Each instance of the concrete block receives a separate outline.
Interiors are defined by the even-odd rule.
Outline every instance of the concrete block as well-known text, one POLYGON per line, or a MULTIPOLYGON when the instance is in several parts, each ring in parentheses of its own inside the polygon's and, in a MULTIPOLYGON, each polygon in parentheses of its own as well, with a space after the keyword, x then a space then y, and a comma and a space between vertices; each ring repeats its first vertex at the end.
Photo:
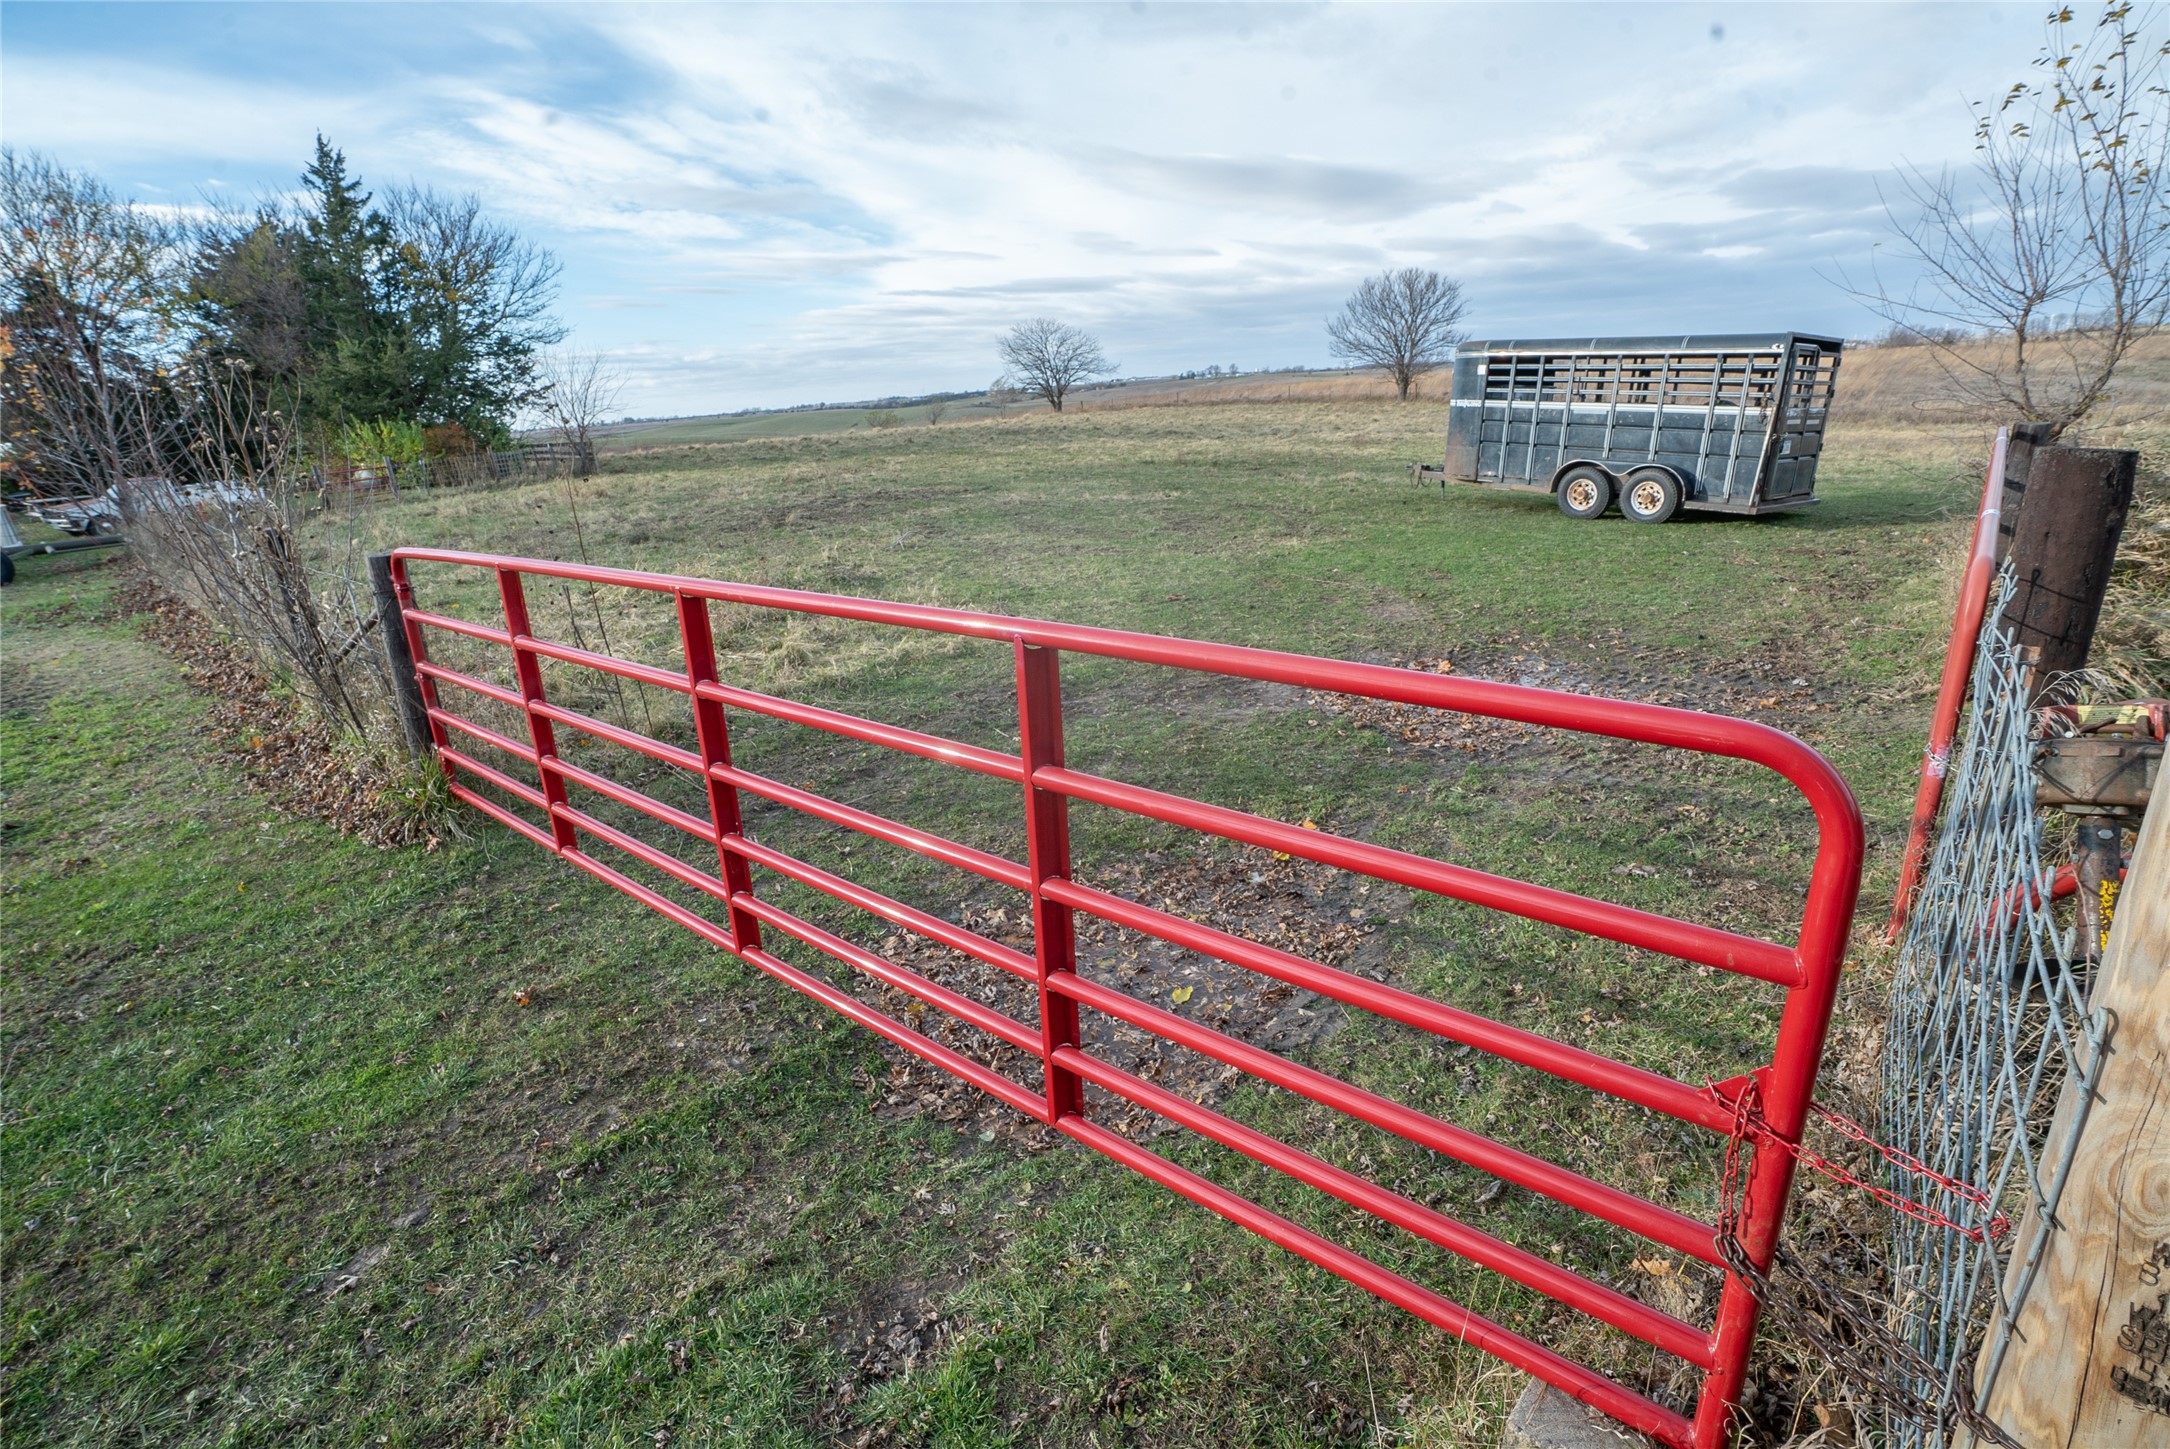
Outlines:
POLYGON ((1508 1419, 1501 1449, 1646 1449, 1652 1441, 1544 1382, 1532 1381, 1517 1401, 1508 1419))

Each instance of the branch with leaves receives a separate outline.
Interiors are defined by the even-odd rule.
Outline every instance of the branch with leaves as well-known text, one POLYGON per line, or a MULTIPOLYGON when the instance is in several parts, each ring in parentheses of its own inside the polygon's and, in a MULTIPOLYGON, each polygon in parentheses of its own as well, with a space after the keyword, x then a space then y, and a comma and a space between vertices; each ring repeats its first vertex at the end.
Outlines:
POLYGON ((2033 77, 2016 83, 1995 103, 1973 106, 1976 162, 1969 172, 1906 170, 1886 205, 1898 257, 1919 279, 1901 290, 1874 276, 1869 286, 1849 288, 1897 329, 1935 349, 1959 402, 1989 416, 2045 423, 2059 436, 2098 408, 2134 343, 2170 319, 2170 199, 2163 188, 2170 161, 2170 39, 2148 38, 2161 13, 2114 3, 2087 26, 2068 8, 2051 13, 2033 77))

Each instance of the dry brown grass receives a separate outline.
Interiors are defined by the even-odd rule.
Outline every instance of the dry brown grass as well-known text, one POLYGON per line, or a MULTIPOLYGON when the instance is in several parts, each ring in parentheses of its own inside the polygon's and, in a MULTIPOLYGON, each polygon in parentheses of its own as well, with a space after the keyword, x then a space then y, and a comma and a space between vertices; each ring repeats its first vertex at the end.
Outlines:
MULTIPOLYGON (((1107 411, 1143 407, 1181 407, 1218 404, 1299 403, 1308 404, 1396 400, 1392 380, 1384 371, 1364 370, 1320 373, 1265 373, 1249 376, 1146 381, 1074 395, 1067 408, 1072 411, 1107 411)), ((1451 368, 1441 367, 1419 377, 1412 391, 1412 401, 1444 402, 1451 392, 1451 368)))
MULTIPOLYGON (((1833 417, 1851 424, 1983 423, 1987 418, 1979 404, 1967 400, 1949 372, 1954 363, 1929 346, 1850 348, 1842 358, 1833 417)), ((2129 355, 2106 404, 2081 430, 2089 434, 2146 424, 2170 416, 2170 333, 2143 338, 2129 355)), ((2001 350, 1996 343, 1984 342, 1959 349, 1965 358, 1987 363, 2001 350)))
POLYGON ((2104 698, 2170 696, 2170 450, 2155 442, 2142 447, 2138 491, 2125 528, 2090 659, 2094 687, 2104 698))
MULTIPOLYGON (((1853 428, 1881 425, 1913 432, 1923 427, 1978 426, 1984 420, 1979 407, 1966 401, 1956 389, 1937 350, 1927 347, 1859 346, 1844 353, 1834 413, 1853 428)), ((1311 403, 1393 399, 1392 380, 1382 371, 1352 370, 1320 373, 1271 373, 1248 376, 1140 382, 1077 395, 1070 405, 1075 412, 1228 403, 1311 403)), ((2144 338, 2132 351, 2105 408, 2082 430, 2091 433, 2146 424, 2170 416, 2170 333, 2144 338)), ((1442 367, 1420 377, 1413 396, 1428 401, 1445 401, 1451 389, 1451 370, 1442 367)), ((1994 343, 1960 349, 1966 356, 1988 361, 1996 350, 1994 343)))

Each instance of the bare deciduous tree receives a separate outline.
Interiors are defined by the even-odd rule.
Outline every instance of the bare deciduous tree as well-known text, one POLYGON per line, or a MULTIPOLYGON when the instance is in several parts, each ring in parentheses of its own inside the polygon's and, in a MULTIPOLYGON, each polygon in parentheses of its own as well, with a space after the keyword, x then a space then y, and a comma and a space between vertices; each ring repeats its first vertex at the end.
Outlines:
POLYGON ((2170 93, 2164 88, 2170 43, 2141 33, 2156 16, 2113 3, 2088 27, 2065 8, 2051 14, 2035 78, 2017 83, 1994 105, 1974 105, 1977 160, 1969 175, 1907 169, 1888 208, 1899 254, 1920 278, 1901 291, 1876 278, 1868 288, 1849 288, 1892 323, 1934 348, 1960 400, 1985 413, 2045 423, 2059 436, 2098 406, 2133 342, 2170 318, 2170 210, 2166 210, 2165 166, 2170 163, 2170 93))
MULTIPOLYGON (((472 420, 521 403, 541 381, 533 375, 537 351, 564 339, 566 329, 550 315, 561 266, 548 251, 516 231, 488 219, 474 194, 444 195, 424 188, 402 187, 387 196, 383 214, 398 244, 400 294, 405 314, 404 325, 428 363, 429 402, 449 420, 472 420)), ((407 415, 428 415, 425 407, 410 407, 407 415)))
POLYGON ((572 453, 576 474, 585 477, 595 472, 595 430, 618 405, 626 380, 623 373, 608 365, 601 352, 569 351, 543 355, 537 366, 536 376, 539 387, 536 405, 547 425, 572 453))
POLYGON ((41 156, 0 148, 0 391, 11 470, 35 491, 64 494, 98 493, 122 478, 168 471, 177 408, 159 369, 162 324, 175 277, 176 232, 87 175, 70 171, 41 156))
POLYGON ((1399 399, 1406 401, 1417 376, 1452 357, 1454 345, 1464 337, 1458 326, 1467 308, 1458 282, 1434 271, 1407 268, 1365 279, 1347 301, 1341 313, 1328 320, 1327 329, 1335 355, 1388 370, 1396 385, 1399 399))
POLYGON ((1084 331, 1050 318, 1037 318, 1017 325, 999 342, 998 352, 1008 371, 1004 380, 1031 394, 1043 397, 1058 413, 1063 410, 1065 396, 1082 380, 1115 372, 1117 365, 1107 359, 1097 341, 1084 331))

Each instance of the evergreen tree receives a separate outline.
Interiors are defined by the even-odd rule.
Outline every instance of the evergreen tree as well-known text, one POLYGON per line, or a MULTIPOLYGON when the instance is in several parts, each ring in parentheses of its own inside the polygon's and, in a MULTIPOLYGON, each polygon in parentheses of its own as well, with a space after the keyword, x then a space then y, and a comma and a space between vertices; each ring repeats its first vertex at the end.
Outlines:
POLYGON ((558 266, 546 252, 484 217, 476 200, 403 187, 380 204, 348 168, 343 153, 319 135, 313 161, 304 174, 305 202, 292 214, 263 213, 210 229, 198 244, 188 300, 201 351, 246 361, 265 401, 296 408, 315 430, 331 435, 353 422, 458 423, 479 438, 501 441, 509 436, 509 420, 534 392, 535 353, 564 335, 549 314, 558 266))

